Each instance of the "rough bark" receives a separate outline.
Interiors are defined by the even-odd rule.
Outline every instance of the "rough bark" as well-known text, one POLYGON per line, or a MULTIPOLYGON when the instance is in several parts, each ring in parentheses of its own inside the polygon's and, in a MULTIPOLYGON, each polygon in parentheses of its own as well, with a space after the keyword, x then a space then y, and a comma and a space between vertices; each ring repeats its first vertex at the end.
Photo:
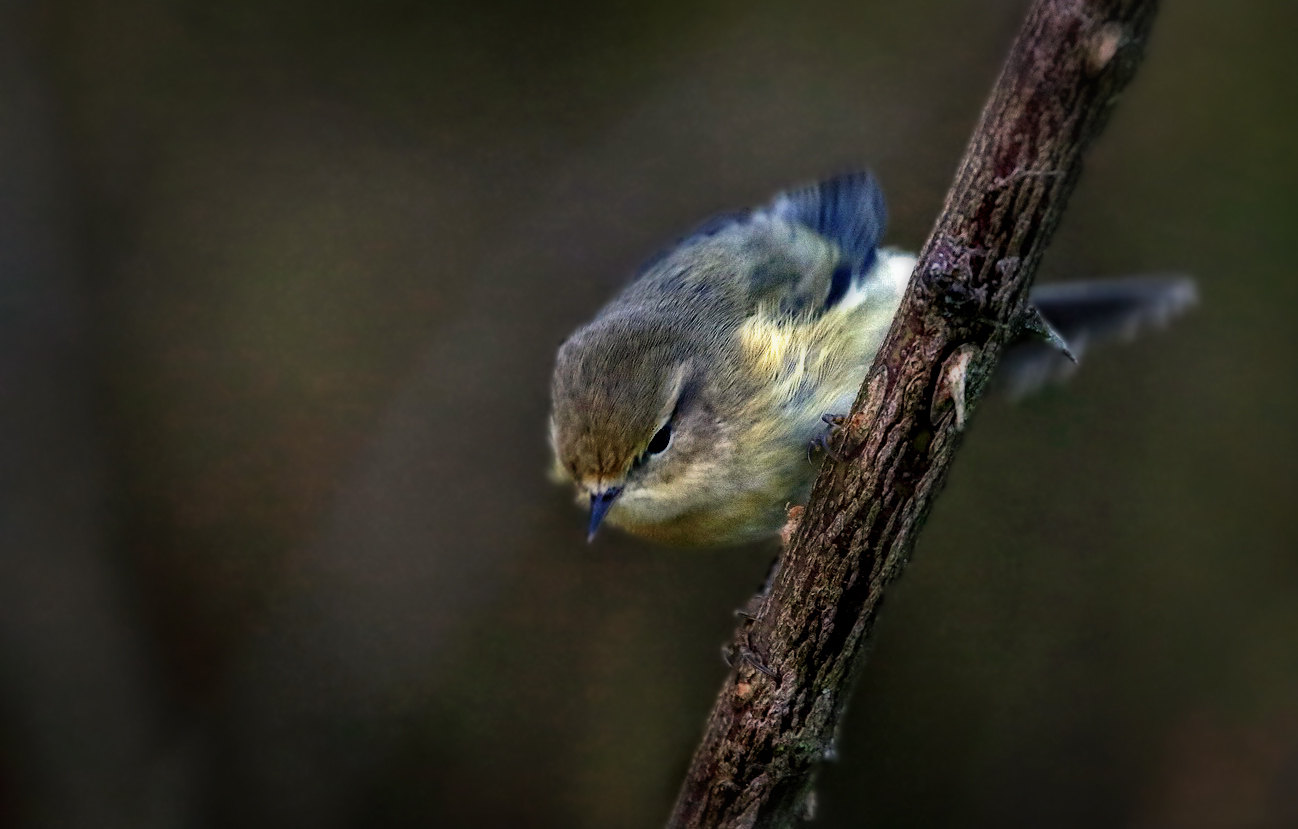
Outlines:
POLYGON ((793 826, 811 809, 813 776, 821 763, 833 756, 836 731, 888 582, 900 574, 959 445, 962 432, 1004 346, 1028 325, 1026 298, 1033 276, 1080 172, 1082 150, 1099 133, 1120 92, 1137 69, 1156 10, 1155 0, 1037 0, 1030 10, 967 148, 937 223, 923 248, 900 310, 833 448, 841 460, 827 459, 805 510, 792 509, 780 571, 736 632, 734 669, 721 690, 668 825, 674 829, 793 826))

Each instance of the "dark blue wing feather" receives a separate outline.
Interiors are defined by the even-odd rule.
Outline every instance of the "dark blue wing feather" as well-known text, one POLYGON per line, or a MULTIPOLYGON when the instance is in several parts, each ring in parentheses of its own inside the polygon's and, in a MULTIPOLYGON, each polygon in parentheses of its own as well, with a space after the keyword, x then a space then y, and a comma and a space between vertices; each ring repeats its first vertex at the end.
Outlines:
POLYGON ((816 184, 779 194, 769 205, 754 209, 724 213, 708 220, 643 264, 636 276, 647 272, 677 251, 762 216, 800 225, 831 241, 838 249, 838 262, 825 282, 824 277, 788 269, 788 263, 773 259, 771 266, 754 270, 754 294, 762 294, 775 289, 779 296, 778 306, 788 313, 804 313, 809 309, 825 310, 837 304, 854 284, 864 278, 876 262, 877 248, 886 227, 886 208, 882 192, 877 182, 869 172, 861 171, 832 178, 816 184))
POLYGON ((869 172, 862 171, 839 176, 811 186, 781 194, 771 206, 777 215, 799 223, 832 240, 840 249, 843 261, 849 266, 853 276, 867 273, 873 263, 878 245, 886 228, 887 214, 882 190, 869 172))

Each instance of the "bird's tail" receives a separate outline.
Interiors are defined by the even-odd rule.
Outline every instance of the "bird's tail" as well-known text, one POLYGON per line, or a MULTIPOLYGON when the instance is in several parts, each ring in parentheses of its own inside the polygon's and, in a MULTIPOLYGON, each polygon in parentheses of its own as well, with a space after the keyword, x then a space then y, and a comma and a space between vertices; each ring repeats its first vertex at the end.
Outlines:
MULTIPOLYGON (((1184 275, 1167 274, 1113 279, 1100 279, 1040 286, 1031 290, 1030 301, 1068 345, 1071 352, 1079 360, 1092 346, 1115 340, 1130 340, 1144 330, 1164 325, 1197 302, 1197 291, 1192 279, 1184 275)), ((1076 369, 1076 365, 1055 347, 1040 338, 1019 340, 1007 349, 1000 363, 997 380, 1012 397, 1019 397, 1066 377, 1076 369)))

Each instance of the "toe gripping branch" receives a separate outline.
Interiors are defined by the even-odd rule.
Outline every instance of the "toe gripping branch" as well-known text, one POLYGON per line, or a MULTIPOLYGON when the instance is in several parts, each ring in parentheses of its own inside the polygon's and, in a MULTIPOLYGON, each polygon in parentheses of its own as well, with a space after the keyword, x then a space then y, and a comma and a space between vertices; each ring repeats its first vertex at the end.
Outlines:
POLYGON ((844 429, 848 419, 848 415, 825 413, 821 418, 826 425, 825 429, 809 442, 807 450, 808 456, 808 462, 813 462, 813 452, 822 452, 837 462, 844 462, 844 457, 834 450, 831 445, 834 438, 844 429))

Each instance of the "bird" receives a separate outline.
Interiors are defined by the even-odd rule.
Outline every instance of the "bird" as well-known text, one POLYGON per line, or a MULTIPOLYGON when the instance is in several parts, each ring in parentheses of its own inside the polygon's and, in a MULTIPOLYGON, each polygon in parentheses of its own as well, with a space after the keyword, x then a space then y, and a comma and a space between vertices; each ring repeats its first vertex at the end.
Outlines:
MULTIPOLYGON (((914 254, 880 244, 887 224, 882 188, 870 172, 857 171, 777 194, 768 204, 709 220, 647 262, 625 288, 559 346, 552 377, 549 435, 553 458, 551 478, 574 487, 579 504, 589 507, 588 541, 605 525, 674 546, 729 546, 778 535, 790 505, 805 503, 818 470, 808 459, 808 446, 823 446, 834 415, 847 414, 900 304, 916 261, 914 254)), ((1007 350, 1000 372, 1003 386, 1018 397, 1068 373, 1087 346, 1169 320, 1195 301, 1194 282, 1183 275, 1082 281, 1035 288, 1030 297, 1056 346, 1066 344, 1067 357, 1044 339, 1028 339, 1007 350)))

